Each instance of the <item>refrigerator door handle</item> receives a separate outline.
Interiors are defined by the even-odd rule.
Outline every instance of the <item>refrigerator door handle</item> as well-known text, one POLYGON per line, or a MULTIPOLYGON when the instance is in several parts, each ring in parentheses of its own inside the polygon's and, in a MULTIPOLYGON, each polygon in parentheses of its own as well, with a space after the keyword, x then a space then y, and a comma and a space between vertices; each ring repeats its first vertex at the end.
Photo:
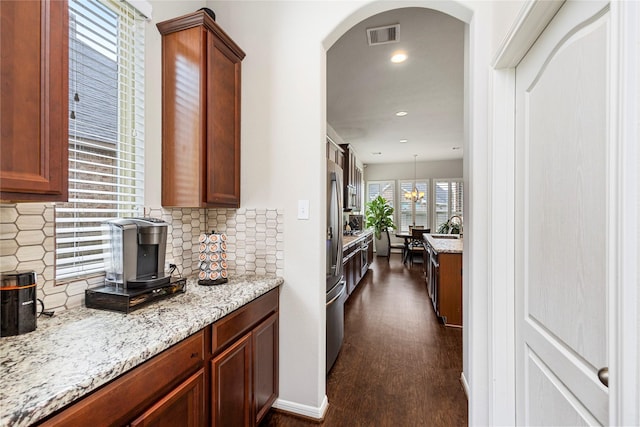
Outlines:
MULTIPOLYGON (((336 219, 336 224, 339 226, 342 222, 341 214, 342 215, 341 209, 340 198, 340 190, 338 184, 339 180, 336 176, 336 179, 331 182, 334 187, 333 194, 335 194, 336 204, 336 213, 335 211, 336 219)), ((336 247, 336 260, 335 258, 336 266, 336 275, 340 270, 337 264, 342 262, 342 245, 341 239, 335 239, 336 247)))

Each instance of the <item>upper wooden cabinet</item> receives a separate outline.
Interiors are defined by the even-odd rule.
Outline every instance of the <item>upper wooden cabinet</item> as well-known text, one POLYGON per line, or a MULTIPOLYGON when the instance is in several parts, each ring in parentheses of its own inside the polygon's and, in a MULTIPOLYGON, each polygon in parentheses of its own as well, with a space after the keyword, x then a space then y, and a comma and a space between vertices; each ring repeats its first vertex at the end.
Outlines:
POLYGON ((156 24, 162 36, 163 116, 162 130, 162 205, 174 207, 240 207, 240 128, 241 62, 245 54, 204 10, 194 13, 156 24))
POLYGON ((349 144, 341 144, 340 146, 344 152, 343 170, 344 176, 344 210, 349 211, 360 211, 362 207, 363 181, 363 175, 362 171, 357 165, 357 159, 354 151, 349 144))
POLYGON ((334 162, 342 169, 344 168, 344 153, 343 149, 331 140, 332 139, 327 138, 326 148, 327 154, 327 159, 328 159, 334 162))
POLYGON ((67 1, 0 1, 0 85, 2 94, 0 112, 0 201, 66 201, 68 190, 68 14, 67 1))

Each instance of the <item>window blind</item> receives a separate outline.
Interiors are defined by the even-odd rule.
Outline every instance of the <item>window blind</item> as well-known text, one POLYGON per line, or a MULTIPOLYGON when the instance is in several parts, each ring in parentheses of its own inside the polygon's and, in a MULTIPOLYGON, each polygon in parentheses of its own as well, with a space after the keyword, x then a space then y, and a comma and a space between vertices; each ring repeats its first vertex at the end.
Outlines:
POLYGON ((368 195, 366 201, 369 202, 376 198, 376 197, 380 195, 388 202, 391 207, 395 207, 395 193, 394 189, 395 181, 371 181, 367 183, 367 193, 368 195))
POLYGON ((424 192, 424 198, 416 202, 406 199, 404 195, 411 192, 414 187, 414 181, 400 181, 400 192, 399 196, 400 202, 400 231, 408 232, 410 225, 422 226, 425 228, 429 228, 429 180, 415 180, 415 185, 419 192, 424 192))
POLYGON ((105 269, 102 254, 105 244, 102 239, 101 223, 109 218, 143 216, 144 162, 144 18, 127 2, 104 0, 69 0, 69 198, 67 203, 57 204, 55 208, 56 236, 56 279, 63 279, 101 272, 105 269))
POLYGON ((461 180, 437 180, 434 185, 435 191, 435 231, 452 216, 455 215, 463 216, 463 184, 461 180))

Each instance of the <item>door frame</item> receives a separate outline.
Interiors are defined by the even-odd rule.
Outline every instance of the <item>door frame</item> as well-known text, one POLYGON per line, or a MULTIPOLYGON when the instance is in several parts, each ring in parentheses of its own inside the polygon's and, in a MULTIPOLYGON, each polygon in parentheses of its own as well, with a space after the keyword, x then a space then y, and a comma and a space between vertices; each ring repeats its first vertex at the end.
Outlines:
MULTIPOLYGON (((615 268, 608 273, 611 283, 608 305, 611 321, 609 327, 610 416, 609 423, 613 425, 640 425, 640 411, 636 404, 640 398, 640 371, 637 365, 640 349, 638 271, 637 263, 640 258, 638 220, 640 199, 638 165, 640 159, 637 144, 639 139, 638 118, 640 114, 640 56, 636 47, 640 40, 640 30, 636 27, 640 19, 640 3, 612 1, 610 5, 611 39, 609 46, 611 54, 610 81, 611 104, 609 116, 610 136, 616 154, 608 166, 617 171, 615 179, 619 192, 610 196, 608 202, 616 207, 617 216, 611 219, 615 225, 614 252, 610 257, 615 268)), ((516 425, 515 276, 515 73, 516 67, 565 1, 528 0, 524 5, 513 27, 498 50, 492 65, 491 116, 491 133, 489 137, 490 202, 489 225, 489 327, 491 336, 489 352, 490 388, 489 424, 494 425, 516 425)))

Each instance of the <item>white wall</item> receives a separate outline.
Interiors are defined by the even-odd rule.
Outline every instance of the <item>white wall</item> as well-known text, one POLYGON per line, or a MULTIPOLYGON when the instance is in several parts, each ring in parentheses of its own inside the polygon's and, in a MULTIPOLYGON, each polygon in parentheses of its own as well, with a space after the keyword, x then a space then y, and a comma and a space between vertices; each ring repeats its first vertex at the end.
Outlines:
MULTIPOLYGON (((487 424, 489 419, 490 376, 488 372, 487 279, 488 212, 489 80, 490 64, 497 42, 510 26, 508 20, 493 22, 494 8, 504 8, 504 3, 464 1, 412 1, 389 2, 353 1, 206 1, 207 5, 216 11, 218 24, 245 50, 247 56, 243 62, 242 109, 242 205, 247 207, 266 206, 284 207, 285 216, 285 283, 282 290, 280 332, 280 395, 278 406, 311 416, 321 416, 326 404, 325 391, 325 326, 324 233, 326 98, 326 51, 346 30, 368 16, 394 8, 419 6, 430 7, 448 13, 468 23, 468 57, 465 123, 467 127, 464 146, 465 205, 468 209, 465 227, 465 292, 464 373, 470 385, 470 424, 487 424), (301 199, 310 200, 310 220, 296 220, 297 201, 301 199)), ((150 28, 147 56, 147 142, 147 204, 159 203, 160 93, 160 45, 157 30, 150 28)), ((154 1, 154 22, 199 8, 202 2, 172 2, 154 1)))
POLYGON ((192 0, 172 1, 150 0, 153 9, 152 18, 146 25, 145 42, 145 190, 145 207, 161 207, 161 175, 162 109, 162 78, 161 67, 162 51, 161 36, 156 26, 157 23, 195 11, 205 6, 205 0, 192 0))
MULTIPOLYGON (((417 179, 452 178, 462 178, 463 174, 463 159, 457 159, 455 160, 429 161, 425 162, 416 162, 415 167, 415 174, 417 179)), ((369 164, 364 168, 364 180, 369 181, 384 180, 388 179, 397 180, 413 180, 414 176, 414 162, 407 163, 369 164)))

